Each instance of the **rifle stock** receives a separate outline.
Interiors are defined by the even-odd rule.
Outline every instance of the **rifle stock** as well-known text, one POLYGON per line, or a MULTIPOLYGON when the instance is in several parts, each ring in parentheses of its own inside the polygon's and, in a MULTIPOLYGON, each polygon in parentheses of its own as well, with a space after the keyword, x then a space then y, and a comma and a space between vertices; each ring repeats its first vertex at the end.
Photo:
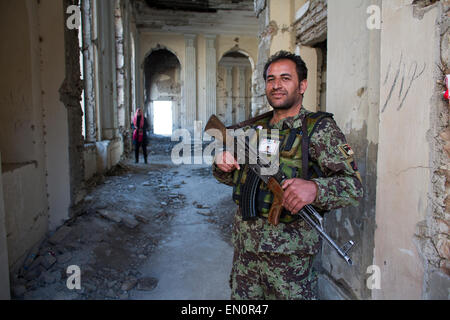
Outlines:
POLYGON ((271 190, 274 196, 274 199, 271 207, 269 213, 268 219, 269 223, 275 226, 277 226, 278 225, 280 221, 280 217, 283 210, 282 202, 283 202, 284 191, 281 186, 276 179, 270 177, 268 185, 269 190, 271 190))
POLYGON ((227 129, 223 123, 214 115, 212 115, 208 121, 205 127, 205 132, 208 133, 208 131, 213 130, 217 130, 220 132, 221 136, 217 136, 213 134, 210 135, 212 135, 216 138, 222 141, 225 145, 229 139, 233 139, 227 133, 227 129))

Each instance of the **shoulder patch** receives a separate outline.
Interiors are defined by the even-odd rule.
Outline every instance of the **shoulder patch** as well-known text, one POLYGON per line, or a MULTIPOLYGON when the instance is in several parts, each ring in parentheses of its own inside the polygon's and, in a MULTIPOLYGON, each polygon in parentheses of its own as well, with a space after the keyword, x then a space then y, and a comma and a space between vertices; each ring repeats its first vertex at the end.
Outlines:
POLYGON ((344 145, 340 145, 339 148, 340 150, 346 158, 352 157, 354 154, 354 152, 348 144, 342 144, 344 145))

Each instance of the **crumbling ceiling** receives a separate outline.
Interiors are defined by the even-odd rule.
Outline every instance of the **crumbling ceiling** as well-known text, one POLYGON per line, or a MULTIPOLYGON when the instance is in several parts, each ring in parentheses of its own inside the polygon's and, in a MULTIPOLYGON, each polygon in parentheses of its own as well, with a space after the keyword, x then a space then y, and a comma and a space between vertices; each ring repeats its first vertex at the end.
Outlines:
POLYGON ((200 34, 206 31, 212 34, 225 34, 257 37, 259 28, 258 23, 254 9, 252 0, 147 0, 134 0, 133 3, 137 28, 144 32, 164 32, 200 34))
POLYGON ((146 4, 150 7, 156 9, 165 9, 186 11, 205 12, 215 12, 218 10, 253 10, 253 0, 145 0, 146 4))

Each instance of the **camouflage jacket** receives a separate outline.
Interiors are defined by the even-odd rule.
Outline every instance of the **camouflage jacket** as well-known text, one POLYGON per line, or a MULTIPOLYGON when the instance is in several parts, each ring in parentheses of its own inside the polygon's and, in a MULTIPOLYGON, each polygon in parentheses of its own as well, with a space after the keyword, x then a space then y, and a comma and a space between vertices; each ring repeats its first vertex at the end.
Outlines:
MULTIPOLYGON (((332 118, 327 118, 319 124, 311 138, 309 148, 310 158, 320 167, 325 177, 311 179, 318 185, 318 191, 316 199, 312 205, 323 210, 331 210, 349 206, 356 206, 363 195, 362 182, 353 157, 353 152, 348 145, 344 135, 332 118)), ((235 215, 233 231, 233 244, 237 249, 252 252, 272 252, 288 254, 311 255, 318 253, 320 242, 318 233, 301 219, 289 224, 280 223, 277 227, 269 224, 267 220, 262 218, 254 221, 243 221, 239 212, 235 215)), ((272 126, 273 129, 297 128, 301 127, 302 119, 310 112, 302 108, 297 116, 285 119, 272 126)), ((213 163, 213 174, 218 181, 233 187, 232 173, 224 173, 213 163)))

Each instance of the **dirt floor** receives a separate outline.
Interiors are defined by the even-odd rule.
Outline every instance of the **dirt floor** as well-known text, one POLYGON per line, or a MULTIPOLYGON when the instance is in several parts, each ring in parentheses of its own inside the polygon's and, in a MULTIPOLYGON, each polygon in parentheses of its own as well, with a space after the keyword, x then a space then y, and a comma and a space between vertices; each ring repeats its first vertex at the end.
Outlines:
POLYGON ((149 164, 143 164, 142 154, 140 163, 135 164, 133 159, 125 159, 105 175, 93 177, 87 185, 87 195, 78 209, 79 215, 52 234, 31 252, 22 269, 15 276, 12 284, 14 299, 160 299, 229 299, 228 277, 231 269, 232 251, 230 240, 231 236, 231 222, 235 207, 231 199, 231 189, 218 183, 212 176, 210 166, 206 164, 199 165, 189 164, 176 165, 171 161, 170 153, 174 144, 169 138, 152 136, 149 148, 149 164), (68 289, 68 266, 78 266, 81 272, 80 289, 68 289))

